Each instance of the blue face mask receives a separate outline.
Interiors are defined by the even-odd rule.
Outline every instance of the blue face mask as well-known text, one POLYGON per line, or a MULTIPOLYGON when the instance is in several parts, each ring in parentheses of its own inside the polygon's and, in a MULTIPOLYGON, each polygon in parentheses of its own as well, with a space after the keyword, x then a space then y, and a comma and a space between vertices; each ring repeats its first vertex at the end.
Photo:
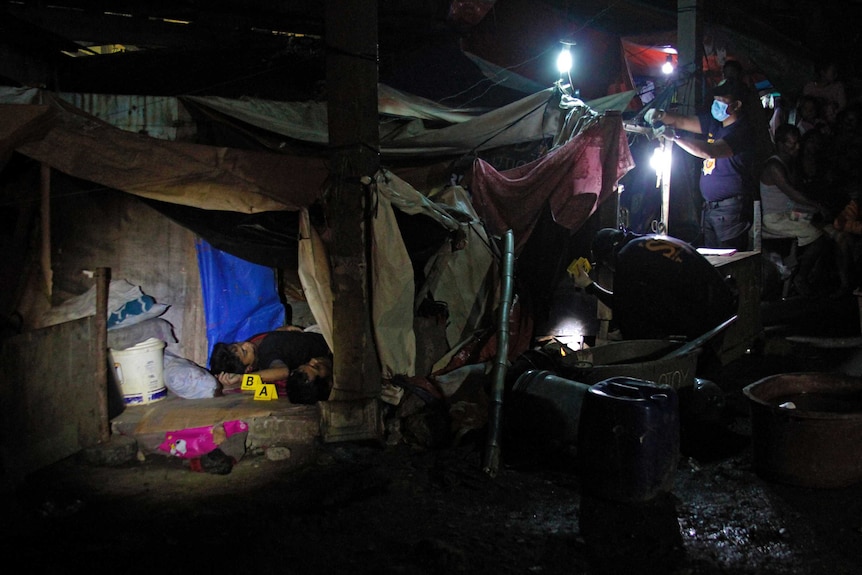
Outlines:
POLYGON ((714 100, 711 109, 711 114, 717 121, 722 122, 730 116, 727 112, 728 104, 725 103, 718 100, 714 100))

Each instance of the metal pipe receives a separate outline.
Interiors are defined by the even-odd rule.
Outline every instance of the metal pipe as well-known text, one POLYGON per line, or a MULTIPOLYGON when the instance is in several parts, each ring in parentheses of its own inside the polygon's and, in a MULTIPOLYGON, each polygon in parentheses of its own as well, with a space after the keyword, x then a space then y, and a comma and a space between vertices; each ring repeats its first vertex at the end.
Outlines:
POLYGON ((501 290, 500 303, 498 309, 498 321, 497 330, 498 336, 496 357, 492 372, 492 389, 489 410, 488 439, 483 469, 487 473, 493 477, 498 473, 500 462, 500 439, 502 424, 502 410, 504 386, 508 362, 510 308, 512 304, 514 258, 514 235, 511 229, 506 232, 504 240, 504 249, 501 276, 501 290))
POLYGON ((667 234, 669 229, 670 197, 671 173, 671 163, 672 159, 673 139, 663 139, 662 150, 663 155, 662 162, 662 172, 661 179, 662 199, 660 233, 667 234))

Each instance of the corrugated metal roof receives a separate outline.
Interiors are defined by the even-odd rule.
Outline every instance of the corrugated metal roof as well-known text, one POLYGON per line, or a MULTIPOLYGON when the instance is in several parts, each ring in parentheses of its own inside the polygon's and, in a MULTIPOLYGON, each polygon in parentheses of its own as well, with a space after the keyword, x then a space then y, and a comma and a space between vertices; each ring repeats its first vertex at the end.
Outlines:
POLYGON ((145 134, 154 138, 175 141, 192 141, 196 131, 196 126, 188 112, 179 102, 177 98, 158 96, 71 93, 59 93, 60 97, 65 101, 93 116, 122 130, 145 134))

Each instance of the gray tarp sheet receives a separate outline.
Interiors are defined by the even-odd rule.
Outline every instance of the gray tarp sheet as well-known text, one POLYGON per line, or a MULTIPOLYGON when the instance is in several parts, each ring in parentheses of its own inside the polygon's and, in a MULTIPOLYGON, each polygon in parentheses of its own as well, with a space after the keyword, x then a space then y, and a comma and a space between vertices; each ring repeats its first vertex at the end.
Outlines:
MULTIPOLYGON (((50 93, 28 89, 4 90, 0 102, 45 102, 40 104, 0 103, 0 165, 12 148, 63 173, 150 199, 205 209, 253 213, 264 211, 295 210, 313 203, 323 192, 328 173, 324 158, 247 150, 169 141, 121 130, 78 109, 50 93)), ((507 106, 469 119, 463 113, 438 107, 390 89, 383 93, 384 109, 393 114, 415 114, 411 124, 416 125, 418 116, 461 121, 437 130, 399 130, 400 136, 382 143, 381 152, 393 156, 426 160, 427 156, 469 154, 478 150, 554 137, 559 132, 562 115, 546 105, 554 99, 554 88, 539 92, 507 106)), ((304 103, 227 100, 219 98, 194 98, 198 104, 210 106, 224 114, 289 137, 318 139, 327 132, 324 109, 304 103)), ((586 103, 594 110, 624 109, 634 92, 626 92, 586 103)))
POLYGON ((264 211, 295 210, 311 204, 322 192, 327 173, 323 159, 301 157, 161 140, 117 129, 93 117, 82 113, 49 94, 44 94, 45 105, 0 104, 0 144, 13 148, 25 155, 69 175, 140 196, 162 201, 201 208, 253 213, 264 211))
MULTIPOLYGON (((535 141, 556 136, 560 127, 558 114, 548 114, 548 104, 555 100, 556 88, 548 88, 503 107, 477 116, 440 108, 429 102, 399 93, 390 88, 383 88, 380 94, 380 114, 418 119, 433 119, 457 122, 443 128, 427 129, 418 122, 411 122, 394 129, 381 121, 381 154, 388 158, 419 156, 461 155, 498 147, 535 141)), ((223 115, 290 138, 320 145, 327 144, 328 138, 326 104, 318 102, 280 102, 252 99, 233 100, 223 98, 186 96, 182 99, 215 111, 223 115)), ((624 110, 633 96, 632 91, 587 102, 588 106, 595 111, 624 110)))

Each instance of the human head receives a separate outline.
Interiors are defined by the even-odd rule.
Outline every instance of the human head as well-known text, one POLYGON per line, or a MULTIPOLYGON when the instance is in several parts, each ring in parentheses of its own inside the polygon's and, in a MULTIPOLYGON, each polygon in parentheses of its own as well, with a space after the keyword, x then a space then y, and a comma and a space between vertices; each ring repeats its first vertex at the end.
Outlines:
POLYGON ((824 163, 824 153, 826 142, 826 136, 818 129, 808 129, 802 136, 800 143, 801 164, 803 171, 807 177, 815 177, 822 174, 824 163))
POLYGON ((718 121, 723 121, 738 114, 742 108, 742 101, 744 97, 744 90, 742 85, 734 78, 729 78, 716 85, 713 89, 713 96, 714 100, 713 107, 713 115, 718 121), (716 101, 721 109, 727 113, 723 118, 716 114, 715 109, 717 105, 716 101))
POLYGON ((727 60, 723 66, 722 71, 724 79, 728 79, 732 78, 740 81, 743 73, 743 68, 740 62, 736 60, 727 60))
POLYGON ((250 342, 241 342, 229 344, 223 342, 219 342, 214 345, 210 358, 210 372, 216 374, 223 373, 245 373, 253 370, 254 361, 256 359, 254 347, 250 342))
POLYGON ((808 95, 802 95, 798 102, 798 111, 803 120, 813 123, 819 118, 820 112, 818 101, 814 96, 808 95))
POLYGON ((836 122, 838 129, 848 134, 856 134, 860 126, 860 119, 862 119, 862 106, 856 103, 852 103, 836 115, 836 122))
POLYGON ((288 401, 297 404, 313 404, 319 401, 326 401, 330 395, 331 385, 331 371, 332 367, 330 358, 313 358, 307 363, 302 365, 291 371, 286 382, 288 401))
POLYGON ((836 81, 838 77, 838 67, 836 62, 832 60, 825 60, 817 64, 817 73, 819 79, 826 82, 827 84, 836 81))
POLYGON ((800 150, 800 145, 801 137, 799 129, 795 125, 789 124, 782 124, 776 129, 775 136, 775 142, 776 150, 781 154, 789 157, 793 157, 797 156, 800 150))
POLYGON ((596 263, 607 266, 614 271, 616 256, 618 252, 627 241, 626 234, 623 230, 614 228, 603 228, 597 232, 592 242, 591 248, 593 259, 596 263))

